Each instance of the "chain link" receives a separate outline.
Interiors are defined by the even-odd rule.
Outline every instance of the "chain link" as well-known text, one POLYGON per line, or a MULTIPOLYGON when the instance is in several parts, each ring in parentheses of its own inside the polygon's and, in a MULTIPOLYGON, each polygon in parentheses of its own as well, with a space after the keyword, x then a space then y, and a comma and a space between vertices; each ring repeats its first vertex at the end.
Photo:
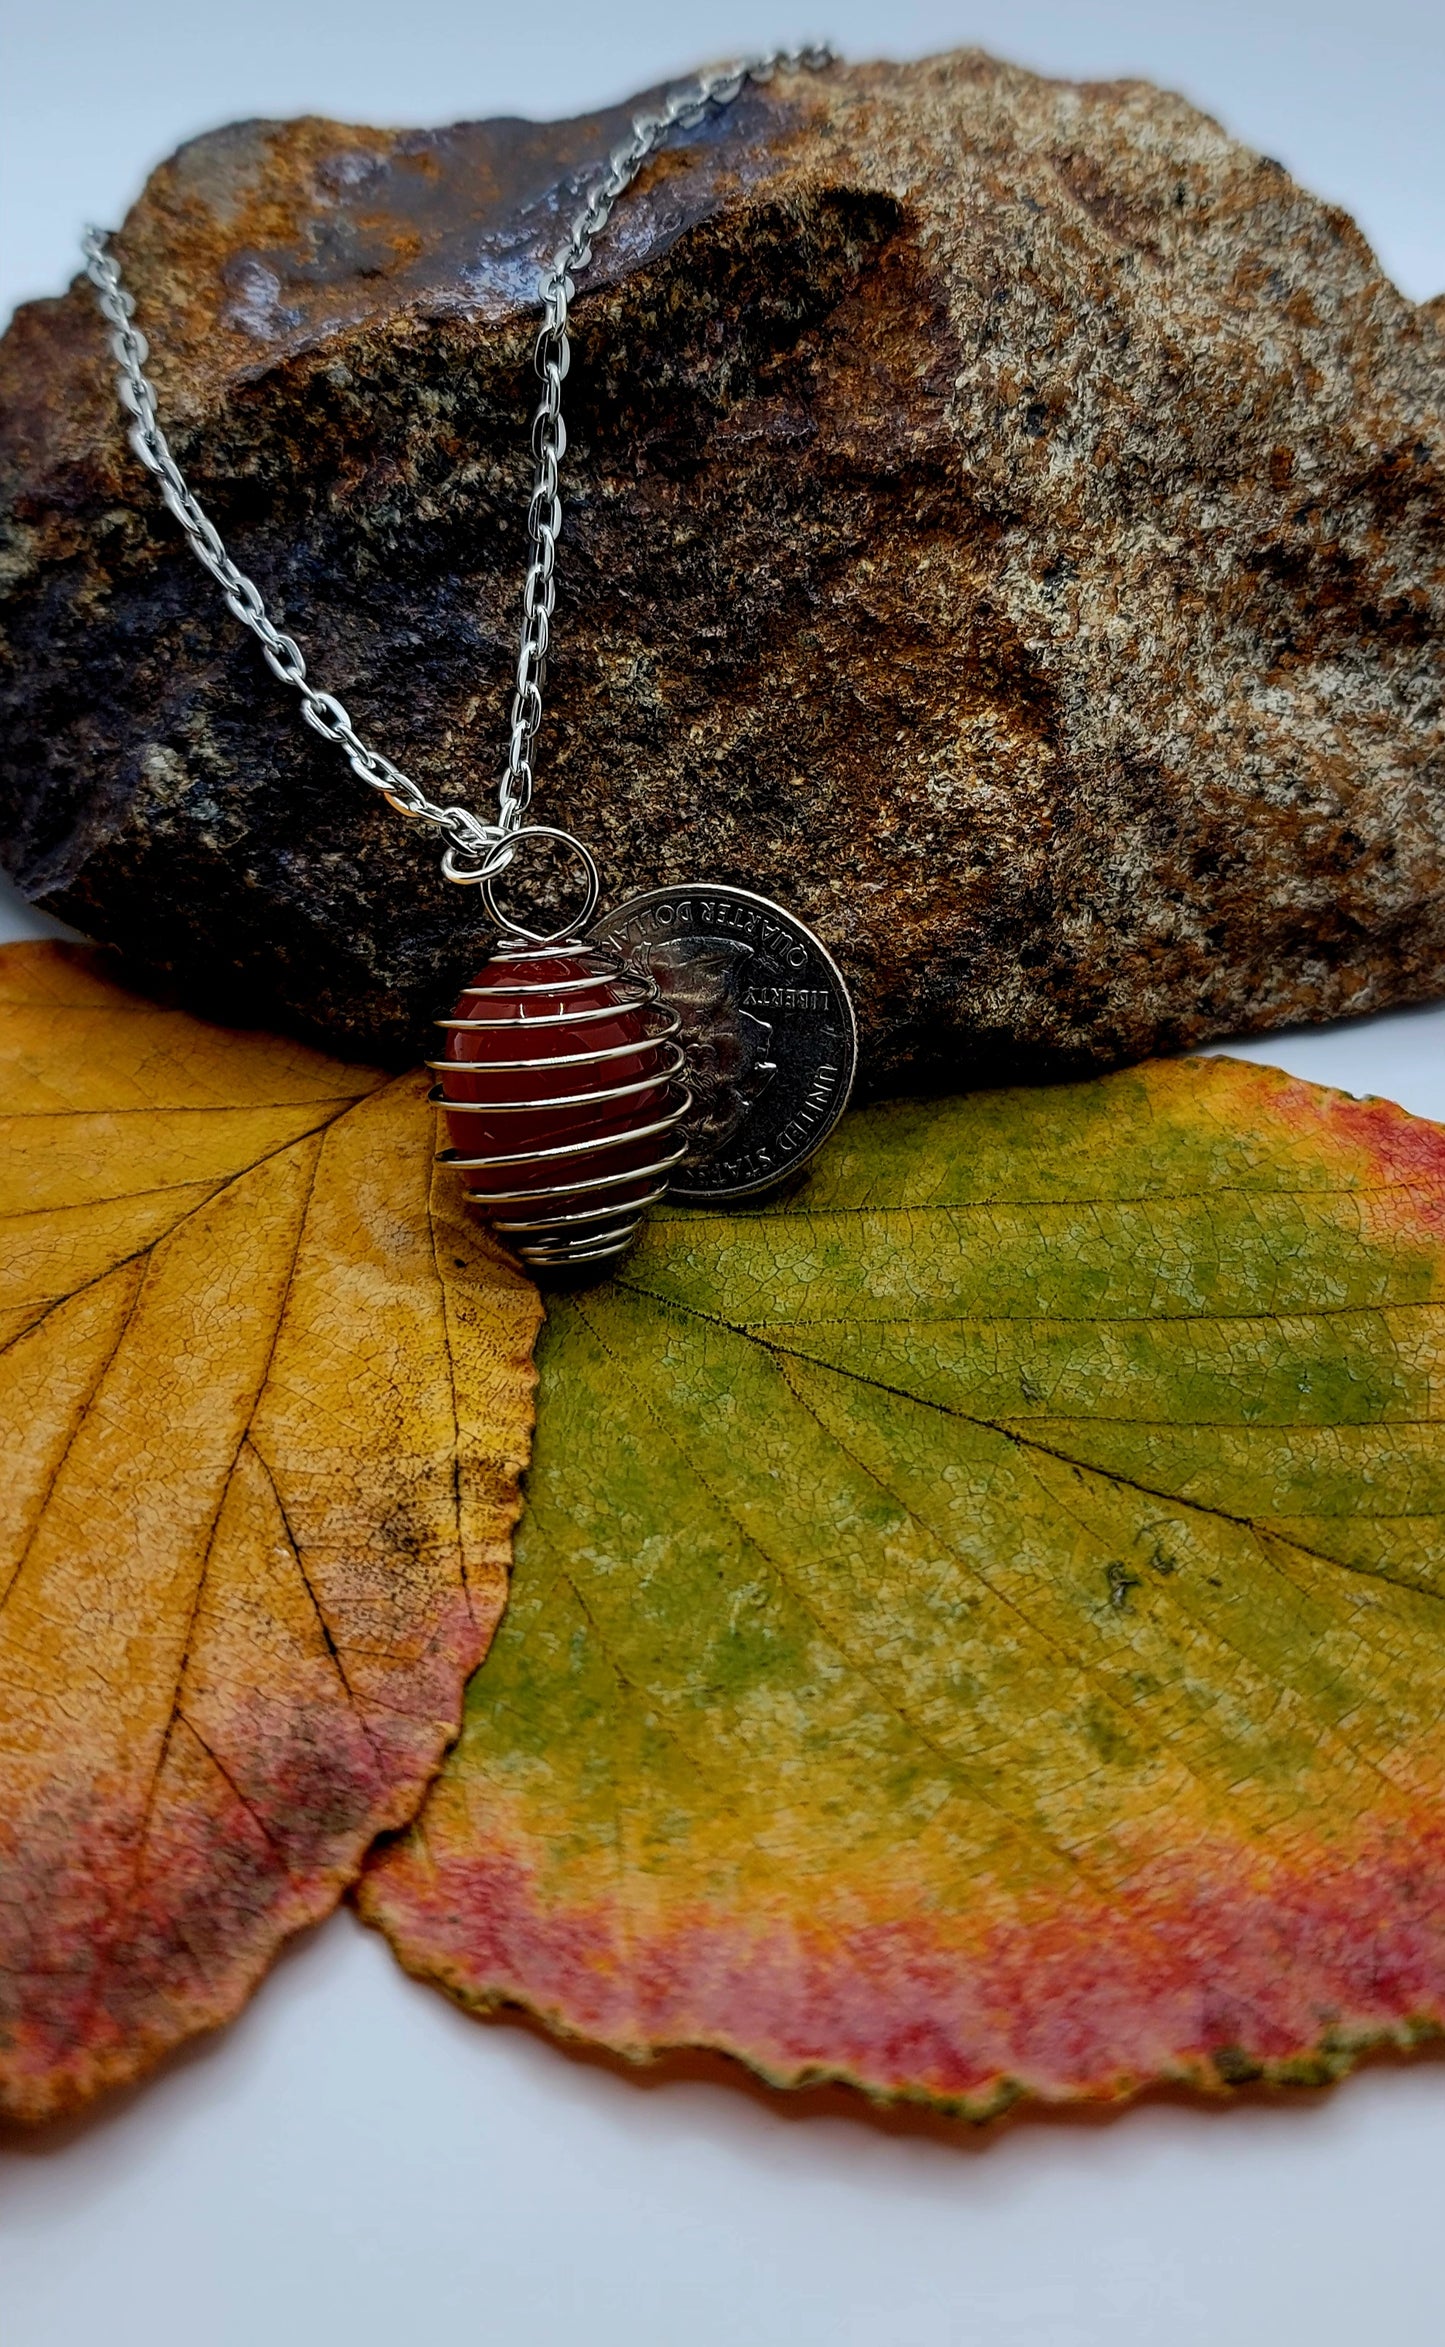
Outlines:
POLYGON ((562 516, 559 476, 567 444, 561 390, 570 363, 569 312, 577 275, 584 271, 619 199, 674 128, 690 129, 733 104, 748 84, 764 84, 780 71, 821 71, 835 61, 835 51, 819 45, 778 50, 699 77, 670 91, 656 112, 636 115, 631 133, 592 179, 564 240, 542 267, 538 289, 545 319, 535 342, 534 364, 544 387, 530 433, 535 469, 526 518, 528 552, 512 703, 508 761, 499 789, 498 818, 489 824, 459 803, 438 804, 408 775, 359 735, 343 703, 311 682, 303 652, 270 618, 258 586, 232 561, 218 532, 189 487, 159 422, 156 393, 144 370, 150 349, 104 232, 91 227, 82 238, 85 267, 110 331, 120 401, 132 419, 127 437, 136 457, 160 482, 161 496, 234 616, 258 638, 269 669, 300 696, 302 718, 325 740, 342 750, 357 777, 380 792, 397 812, 435 826, 448 840, 441 868, 454 881, 472 885, 496 878, 511 862, 533 793, 532 749, 540 727, 555 596, 556 556, 562 516))

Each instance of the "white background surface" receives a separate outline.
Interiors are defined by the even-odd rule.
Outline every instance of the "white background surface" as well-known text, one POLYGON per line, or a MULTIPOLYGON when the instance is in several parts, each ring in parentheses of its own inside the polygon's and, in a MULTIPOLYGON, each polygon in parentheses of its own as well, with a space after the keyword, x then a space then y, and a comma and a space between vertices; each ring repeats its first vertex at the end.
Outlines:
MULTIPOLYGON (((982 2140, 921 2120, 873 2119, 838 2095, 784 2102, 712 2074, 644 2082, 558 2050, 519 2026, 479 2026, 402 1977, 380 1942, 344 1914, 290 1953, 238 2025, 84 2125, 0 2141, 0 2344, 11 2347, 441 2347, 682 2347, 1253 2347, 1432 2347, 1445 2330, 1439 2181, 1445 2172, 1445 2065, 1372 2069, 1330 2095, 1217 2110, 1157 2102, 1105 2122, 1026 2119, 982 2140)), ((1137 71, 1187 92, 1359 218, 1399 283, 1419 299, 1445 288, 1445 17, 1435 0, 1165 0, 989 9, 957 0, 833 0, 825 18, 800 24, 757 0, 493 8, 486 0, 123 0, 3 0, 0 84, 0 306, 64 283, 82 219, 117 220, 150 164, 182 138, 235 115, 316 110, 371 123, 580 110, 709 57, 821 30, 854 55, 910 55, 974 40, 1046 70, 1089 77, 1137 71)), ((1245 1046, 1251 1055, 1445 1119, 1445 1008, 1245 1046)), ((36 933, 40 923, 0 904, 0 934, 36 933)))

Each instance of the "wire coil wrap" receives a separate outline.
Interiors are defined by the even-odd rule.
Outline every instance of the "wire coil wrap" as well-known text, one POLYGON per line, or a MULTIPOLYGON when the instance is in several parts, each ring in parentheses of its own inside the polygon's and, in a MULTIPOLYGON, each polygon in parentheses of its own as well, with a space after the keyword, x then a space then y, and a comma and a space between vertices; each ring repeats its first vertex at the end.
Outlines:
POLYGON ((448 1036, 445 1057, 427 1063, 442 1077, 430 1097, 445 1112, 451 1143, 438 1160, 471 1177, 466 1194, 493 1228, 532 1269, 558 1271, 605 1264, 625 1252, 646 1209, 661 1198, 688 1145, 679 1128, 691 1105, 675 1013, 661 1003, 656 981, 635 971, 609 948, 570 938, 542 945, 506 937, 442 1025, 448 1036))

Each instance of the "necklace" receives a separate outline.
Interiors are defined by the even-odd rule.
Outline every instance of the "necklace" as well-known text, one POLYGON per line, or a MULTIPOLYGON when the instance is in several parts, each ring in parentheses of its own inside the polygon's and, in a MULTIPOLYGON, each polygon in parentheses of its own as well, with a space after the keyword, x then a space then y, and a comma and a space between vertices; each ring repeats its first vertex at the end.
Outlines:
POLYGON ((413 778, 360 736, 342 702, 312 683, 301 647, 273 623, 257 585, 237 566, 181 472, 159 422, 156 393, 144 371, 150 348, 104 231, 86 231, 85 266, 107 324, 132 446, 232 614, 257 637, 271 672, 299 695, 302 716, 393 809, 442 833, 445 877, 478 888, 498 940, 442 1027, 448 1037, 431 1097, 447 1119, 450 1143, 438 1156, 470 1179, 466 1194, 493 1229, 534 1269, 560 1271, 603 1265, 625 1252, 645 1211, 673 1187, 686 1198, 731 1199, 766 1189, 812 1156, 847 1105, 857 1046, 847 986, 821 943, 789 912, 740 888, 701 883, 642 894, 595 923, 601 875, 587 844, 557 826, 528 820, 554 607, 571 297, 616 204, 675 128, 692 129, 780 71, 822 71, 835 60, 828 47, 804 47, 750 59, 673 89, 591 177, 563 243, 541 266, 535 365, 543 386, 530 435, 535 466, 525 525, 528 549, 506 765, 491 822, 458 802, 435 803, 413 778), (580 905, 558 928, 533 928, 499 906, 494 890, 526 844, 547 841, 573 860, 581 878, 580 905))

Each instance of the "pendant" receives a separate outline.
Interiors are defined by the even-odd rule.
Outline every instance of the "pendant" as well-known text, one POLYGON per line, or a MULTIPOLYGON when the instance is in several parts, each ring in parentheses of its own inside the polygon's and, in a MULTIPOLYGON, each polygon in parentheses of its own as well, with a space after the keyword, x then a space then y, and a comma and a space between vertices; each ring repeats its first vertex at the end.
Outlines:
POLYGON ((438 1158, 469 1178, 466 1196, 497 1235, 533 1270, 552 1274, 603 1268, 625 1253, 646 1210, 668 1193, 697 1201, 739 1198, 769 1188, 811 1158, 846 1106, 856 1062, 856 1027, 845 983, 827 951, 803 924, 769 901, 733 886, 690 884, 634 898, 591 927, 599 891, 598 867, 582 843, 548 826, 532 825, 512 835, 557 840, 581 860, 586 898, 577 919, 551 933, 528 929, 499 908, 485 878, 482 897, 502 933, 491 956, 441 1025, 448 1037, 431 1098, 446 1116, 450 1144, 438 1158))

